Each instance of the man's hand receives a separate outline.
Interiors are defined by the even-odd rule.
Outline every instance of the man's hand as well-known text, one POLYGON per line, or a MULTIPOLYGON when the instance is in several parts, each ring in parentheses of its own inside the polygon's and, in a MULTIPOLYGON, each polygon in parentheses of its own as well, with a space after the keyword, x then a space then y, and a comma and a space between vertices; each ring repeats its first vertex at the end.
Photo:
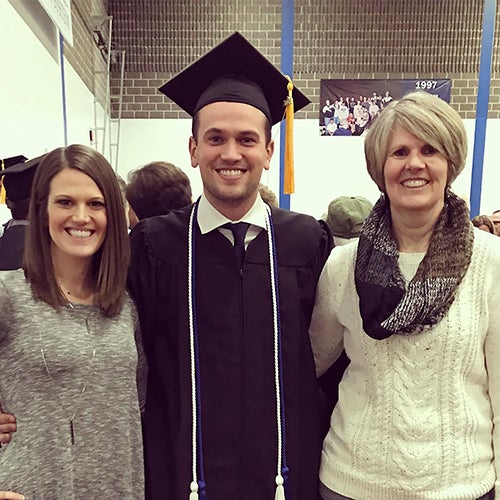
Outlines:
POLYGON ((8 491, 0 491, 0 499, 3 500, 25 500, 25 499, 24 495, 8 491))
MULTIPOLYGON (((15 417, 10 414, 4 413, 0 406, 0 445, 10 442, 13 432, 17 431, 16 421, 15 417)), ((5 498, 19 498, 17 497, 4 497, 0 496, 0 499, 5 498)))
MULTIPOLYGON (((0 445, 10 442, 11 438, 11 433, 17 431, 16 424, 16 420, 14 416, 10 414, 4 413, 0 406, 0 445)), ((20 494, 10 491, 0 491, 0 500, 25 500, 24 495, 20 494)))

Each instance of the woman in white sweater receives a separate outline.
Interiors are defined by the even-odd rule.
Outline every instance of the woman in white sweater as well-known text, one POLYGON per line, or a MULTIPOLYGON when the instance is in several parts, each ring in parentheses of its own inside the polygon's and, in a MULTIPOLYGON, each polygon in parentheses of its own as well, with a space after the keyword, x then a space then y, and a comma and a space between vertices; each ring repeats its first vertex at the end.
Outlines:
POLYGON ((449 187, 464 167, 467 150, 466 135, 461 118, 453 108, 439 98, 423 92, 411 93, 388 106, 372 125, 364 143, 368 171, 382 193, 364 225, 359 241, 333 250, 320 279, 310 331, 318 375, 326 371, 344 347, 350 361, 339 388, 339 400, 331 418, 330 429, 324 441, 320 474, 322 499, 387 500, 462 500, 493 499, 496 491, 500 497, 500 483, 497 477, 500 455, 500 238, 472 228, 466 203, 452 193, 449 187))

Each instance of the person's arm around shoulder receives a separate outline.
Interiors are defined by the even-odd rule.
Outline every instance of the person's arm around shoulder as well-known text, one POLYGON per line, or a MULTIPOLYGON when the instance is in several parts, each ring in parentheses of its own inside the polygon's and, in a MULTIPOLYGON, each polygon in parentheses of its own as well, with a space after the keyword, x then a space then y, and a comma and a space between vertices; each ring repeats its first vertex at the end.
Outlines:
POLYGON ((132 230, 130 234, 131 252, 131 258, 127 282, 127 287, 130 295, 135 305, 141 327, 141 332, 142 346, 146 341, 145 335, 148 330, 148 324, 151 319, 151 308, 156 306, 151 303, 151 298, 154 291, 154 286, 156 274, 155 261, 154 254, 151 250, 147 235, 147 227, 148 219, 142 219, 132 230))
POLYGON ((485 352, 486 367, 488 375, 488 391, 491 403, 493 423, 493 437, 494 459, 497 478, 495 484, 495 496, 500 499, 500 365, 499 361, 500 357, 500 246, 500 237, 497 241, 493 241, 493 246, 492 257, 483 270, 485 274, 484 278, 487 291, 487 311, 483 312, 488 315, 488 324, 484 348, 485 352))
POLYGON ((147 389, 147 377, 148 369, 147 362, 142 341, 142 336, 139 322, 136 311, 134 309, 134 333, 138 357, 137 370, 137 387, 140 411, 142 416, 144 415, 145 409, 147 389))
POLYGON ((339 293, 348 272, 346 268, 352 251, 344 247, 336 247, 332 251, 322 271, 318 284, 314 308, 309 330, 316 368, 318 377, 325 372, 341 354, 343 347, 343 338, 344 328, 338 320, 339 293))

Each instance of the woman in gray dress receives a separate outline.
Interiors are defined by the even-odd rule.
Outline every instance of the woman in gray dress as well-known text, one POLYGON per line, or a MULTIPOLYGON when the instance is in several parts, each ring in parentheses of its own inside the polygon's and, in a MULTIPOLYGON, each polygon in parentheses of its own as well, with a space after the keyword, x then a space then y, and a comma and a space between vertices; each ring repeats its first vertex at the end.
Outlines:
MULTIPOLYGON (((17 432, 0 450, 0 489, 18 492, 28 499, 80 499, 85 498, 144 499, 141 424, 139 397, 144 365, 135 308, 125 289, 129 255, 129 247, 123 202, 116 176, 106 159, 92 148, 80 145, 72 145, 50 152, 38 168, 32 188, 26 249, 22 270, 0 272, 0 356, 3 368, 0 375, 0 404, 4 412, 14 415, 17 432)), ((23 498, 4 493, 0 498, 23 498)))

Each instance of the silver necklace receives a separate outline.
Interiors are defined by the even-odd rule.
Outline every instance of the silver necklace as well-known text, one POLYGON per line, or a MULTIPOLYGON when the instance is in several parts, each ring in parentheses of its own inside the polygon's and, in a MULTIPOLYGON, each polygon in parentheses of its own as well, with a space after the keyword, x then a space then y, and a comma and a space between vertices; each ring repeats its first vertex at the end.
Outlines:
MULTIPOLYGON (((79 393, 77 401, 75 404, 72 412, 68 410, 66 406, 63 402, 57 390, 57 386, 55 382, 48 366, 47 360, 43 346, 42 331, 39 332, 40 344, 40 349, 45 369, 48 376, 53 386, 57 399, 62 410, 68 419, 71 442, 73 446, 75 443, 75 438, 74 419, 80 407, 81 400, 86 390, 88 380, 92 370, 96 351, 95 346, 92 350, 92 353, 87 374, 86 374, 79 393)), ((85 323, 87 335, 90 337, 90 330, 88 322, 88 318, 86 318, 85 323)), ((74 306, 69 302, 69 307, 74 308, 74 306)))

